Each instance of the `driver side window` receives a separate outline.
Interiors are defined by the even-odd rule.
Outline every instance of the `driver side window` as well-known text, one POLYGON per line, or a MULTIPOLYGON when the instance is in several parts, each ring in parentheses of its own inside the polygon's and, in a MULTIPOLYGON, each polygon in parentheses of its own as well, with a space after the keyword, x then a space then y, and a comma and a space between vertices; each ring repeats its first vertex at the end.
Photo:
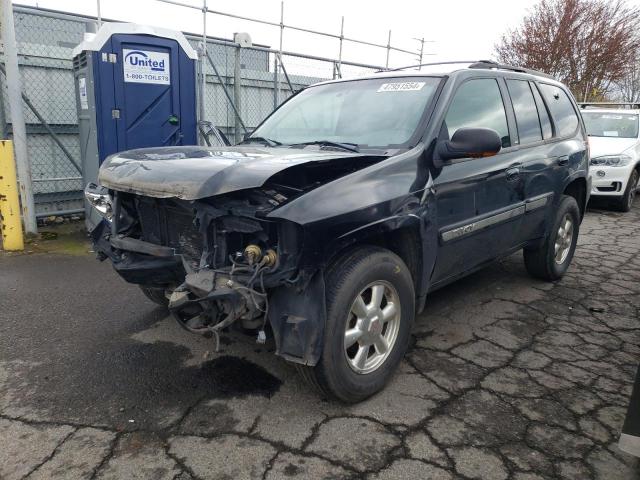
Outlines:
POLYGON ((512 143, 510 138, 504 105, 499 87, 496 79, 472 79, 462 84, 455 94, 445 118, 445 124, 450 140, 457 129, 465 127, 480 128, 489 128, 495 130, 501 138, 503 148, 510 147, 512 143))

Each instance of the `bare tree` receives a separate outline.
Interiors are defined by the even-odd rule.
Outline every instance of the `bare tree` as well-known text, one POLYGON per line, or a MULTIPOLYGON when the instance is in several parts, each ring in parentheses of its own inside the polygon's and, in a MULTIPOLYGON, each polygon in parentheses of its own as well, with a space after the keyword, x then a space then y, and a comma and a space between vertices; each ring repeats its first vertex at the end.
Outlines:
POLYGON ((635 103, 640 102, 640 53, 634 57, 634 61, 627 72, 621 80, 616 83, 615 87, 617 95, 622 102, 633 102, 635 103))
POLYGON ((625 0, 541 0, 532 10, 519 27, 507 32, 495 48, 496 56, 500 62, 539 70, 554 76, 568 85, 576 97, 584 101, 602 98, 610 90, 614 83, 622 81, 634 65, 640 45, 640 37, 637 32, 640 22, 640 9, 628 6, 625 0))

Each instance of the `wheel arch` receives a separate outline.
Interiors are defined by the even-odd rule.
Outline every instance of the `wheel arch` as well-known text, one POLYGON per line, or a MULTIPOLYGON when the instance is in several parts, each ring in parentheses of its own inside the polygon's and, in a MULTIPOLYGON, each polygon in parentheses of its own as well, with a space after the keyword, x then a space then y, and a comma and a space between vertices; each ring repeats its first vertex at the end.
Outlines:
POLYGON ((573 197, 576 201, 580 210, 581 220, 584 216, 586 211, 587 197, 588 192, 587 189, 587 182, 585 177, 579 177, 572 180, 564 189, 563 194, 573 197))
POLYGON ((416 298, 416 309, 418 313, 423 310, 430 276, 435 260, 436 245, 431 243, 437 242, 437 238, 429 234, 430 229, 426 229, 421 218, 417 215, 410 214, 384 219, 373 224, 353 230, 343 235, 327 249, 323 264, 328 266, 338 258, 350 250, 362 246, 376 246, 387 249, 400 257, 408 268, 413 281, 416 298))

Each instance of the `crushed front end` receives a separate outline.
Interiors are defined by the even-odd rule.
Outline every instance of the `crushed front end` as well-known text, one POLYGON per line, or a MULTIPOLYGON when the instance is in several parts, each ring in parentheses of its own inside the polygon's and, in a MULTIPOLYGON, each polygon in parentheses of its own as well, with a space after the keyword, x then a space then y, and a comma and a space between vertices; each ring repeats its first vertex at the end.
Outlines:
POLYGON ((103 259, 109 258, 117 272, 127 281, 148 288, 165 289, 170 312, 180 325, 191 332, 211 336, 218 340, 220 332, 235 323, 245 330, 258 331, 258 341, 264 341, 269 304, 269 291, 296 283, 297 266, 301 243, 300 227, 291 221, 267 219, 267 214, 287 200, 283 194, 267 189, 250 189, 197 200, 183 200, 175 198, 157 198, 110 190, 110 221, 103 221, 92 233, 96 250, 103 259))

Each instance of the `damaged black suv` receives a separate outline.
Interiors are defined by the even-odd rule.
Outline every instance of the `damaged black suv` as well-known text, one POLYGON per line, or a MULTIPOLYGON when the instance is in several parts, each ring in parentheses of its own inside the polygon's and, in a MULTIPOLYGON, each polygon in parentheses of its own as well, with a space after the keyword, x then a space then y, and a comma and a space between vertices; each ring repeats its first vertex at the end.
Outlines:
POLYGON ((183 328, 217 338, 232 327, 252 332, 261 341, 272 334, 278 355, 298 365, 304 377, 321 392, 347 402, 357 402, 380 390, 392 375, 408 347, 413 318, 423 310, 428 293, 518 250, 523 250, 526 268, 534 277, 556 281, 565 273, 572 259, 589 192, 587 139, 581 116, 569 91, 557 81, 538 73, 483 61, 474 63, 439 65, 317 84, 290 98, 237 146, 150 148, 119 153, 107 159, 100 170, 98 183, 87 186, 87 198, 106 218, 91 232, 97 250, 126 281, 139 284, 150 299, 167 307, 183 328))

